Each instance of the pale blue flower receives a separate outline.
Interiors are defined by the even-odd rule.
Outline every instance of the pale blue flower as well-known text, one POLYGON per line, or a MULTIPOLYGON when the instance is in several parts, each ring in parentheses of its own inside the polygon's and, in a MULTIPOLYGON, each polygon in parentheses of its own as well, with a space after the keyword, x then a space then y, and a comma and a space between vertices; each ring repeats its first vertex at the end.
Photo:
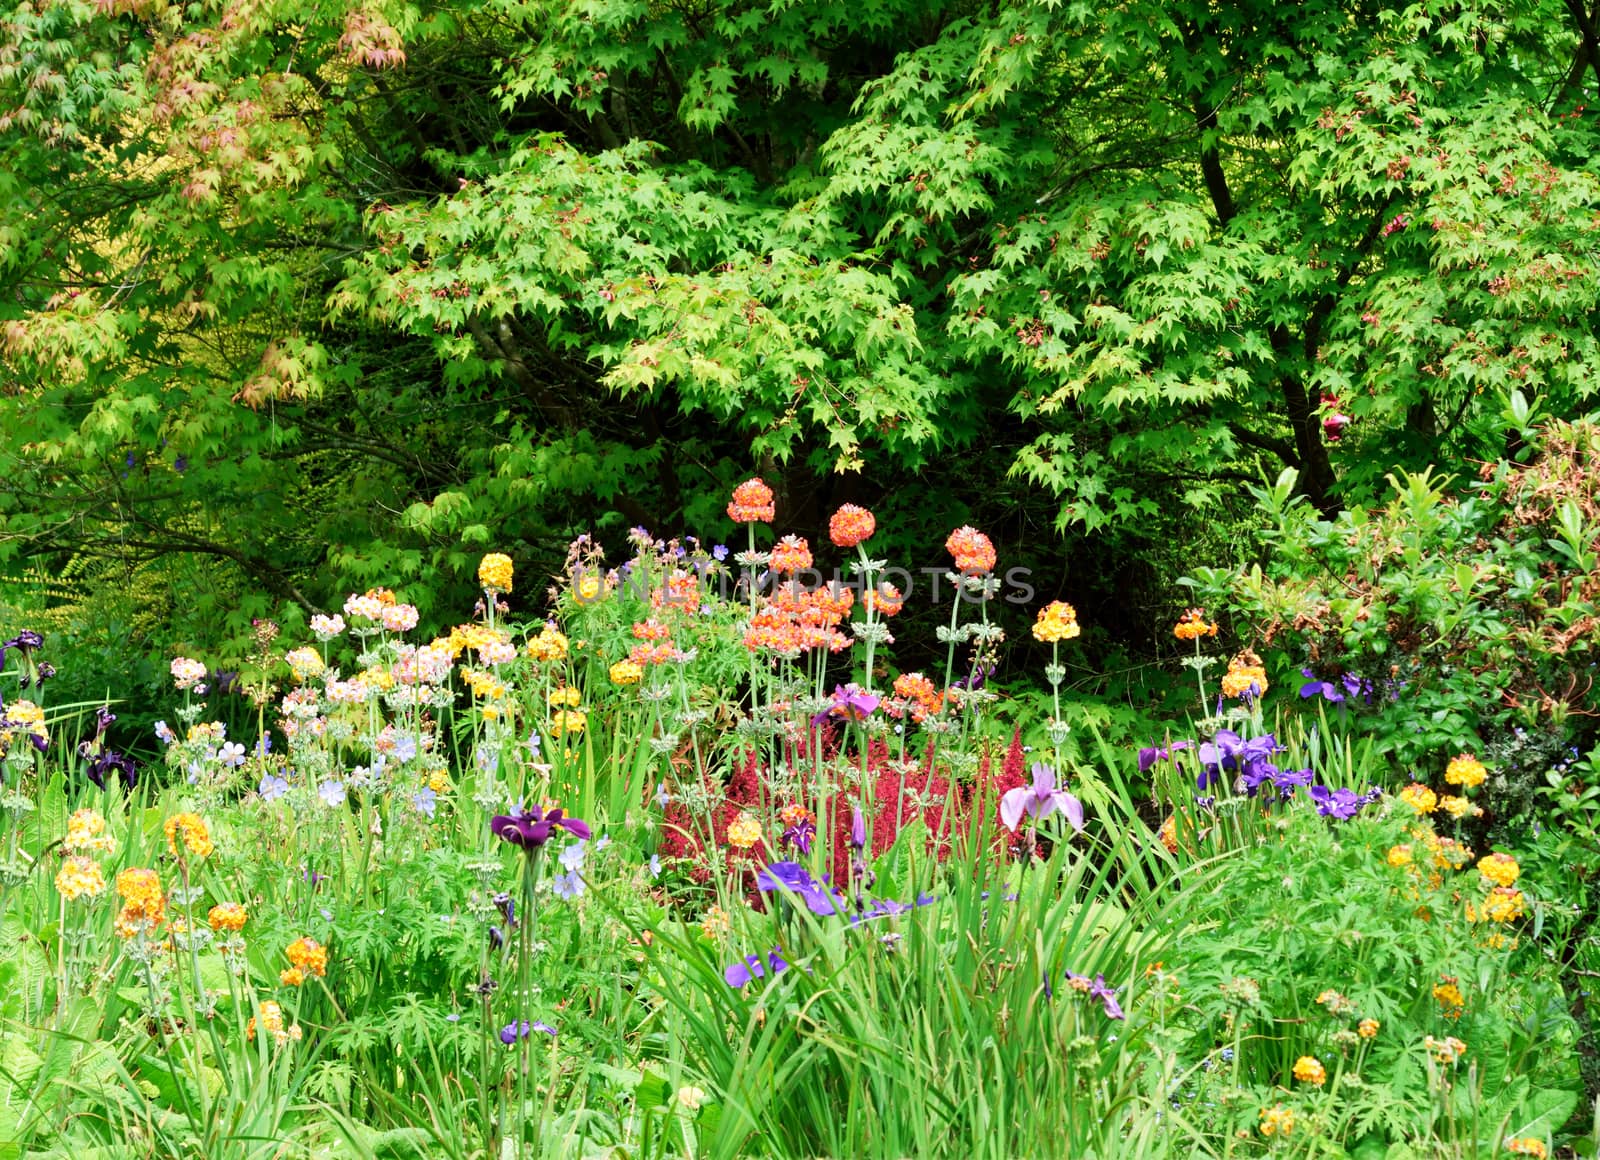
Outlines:
POLYGON ((655 878, 659 877, 662 869, 662 865, 659 856, 653 854, 650 859, 649 866, 650 877, 655 878))
POLYGON ((413 796, 412 801, 415 809, 430 819, 435 817, 437 805, 437 793, 430 787, 424 787, 413 796))
POLYGON ((289 782, 284 778, 270 773, 263 776, 258 787, 258 792, 263 800, 269 802, 274 801, 283 796, 289 790, 289 782))
POLYGON ((587 851, 587 843, 580 840, 565 847, 559 856, 559 861, 563 868, 574 873, 582 869, 584 864, 587 851))
POLYGON ((553 882, 553 891, 557 897, 568 900, 575 899, 584 892, 584 884, 582 878, 575 869, 567 873, 556 876, 553 882))
POLYGON ((246 751, 243 745, 231 742, 222 746, 216 755, 218 761, 227 766, 236 767, 243 765, 246 760, 246 751))
POLYGON ((164 720, 160 720, 155 723, 154 730, 159 740, 166 744, 171 744, 177 741, 177 736, 164 720))
POLYGON ((331 779, 321 782, 318 791, 318 796, 328 807, 336 807, 345 803, 346 799, 346 788, 343 782, 331 779))

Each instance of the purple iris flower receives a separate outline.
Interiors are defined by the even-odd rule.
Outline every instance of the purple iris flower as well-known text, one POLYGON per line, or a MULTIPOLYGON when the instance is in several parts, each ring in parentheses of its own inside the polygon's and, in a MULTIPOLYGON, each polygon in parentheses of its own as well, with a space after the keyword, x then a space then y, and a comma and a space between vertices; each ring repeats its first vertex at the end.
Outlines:
POLYGON ((1301 669, 1302 674, 1308 681, 1300 687, 1299 695, 1303 700, 1319 695, 1331 703, 1339 704, 1345 702, 1345 695, 1338 685, 1317 677, 1312 669, 1301 669))
POLYGON ((855 682, 845 686, 836 686, 830 705, 811 719, 813 727, 821 725, 831 718, 860 722, 865 720, 877 709, 881 698, 863 691, 855 682))
POLYGON ((1116 989, 1106 984, 1103 974, 1097 974, 1092 981, 1086 977, 1069 971, 1066 975, 1066 981, 1072 989, 1085 993, 1101 1002, 1107 1017, 1116 1020, 1125 1020, 1125 1014, 1116 998, 1116 989))
POLYGON ((1349 820, 1354 818, 1365 805, 1369 804, 1380 795, 1375 789, 1364 795, 1347 788, 1330 788, 1318 785, 1310 788, 1309 793, 1320 815, 1338 820, 1349 820))
POLYGON ((809 818, 802 818, 799 822, 784 831, 782 835, 783 840, 790 842, 802 856, 809 854, 816 831, 815 823, 809 818))
POLYGON ((798 895, 812 913, 823 917, 839 913, 834 900, 825 884, 817 882, 805 867, 798 863, 785 861, 771 864, 757 874, 755 881, 758 889, 764 892, 788 892, 798 895))
POLYGON ((107 788, 106 779, 108 775, 114 772, 120 777, 125 790, 131 791, 137 783, 137 766, 131 758, 108 748, 103 750, 93 758, 88 767, 87 775, 92 782, 102 790, 107 788))
POLYGON ((1280 772, 1277 767, 1270 762, 1264 760, 1250 763, 1240 775, 1239 783, 1249 797, 1256 796, 1262 784, 1270 780, 1276 785, 1275 779, 1280 772))
POLYGON ((935 895, 924 893, 917 896, 911 904, 889 899, 875 900, 859 913, 848 916, 848 921, 853 925, 879 918, 898 916, 919 907, 930 905, 938 899, 935 895))
POLYGON ((1025 815, 1040 821, 1059 810, 1079 833, 1084 829, 1083 809, 1079 800, 1063 789, 1057 789, 1055 772, 1049 764, 1037 763, 1032 766, 1033 782, 1031 786, 1018 787, 1006 792, 1000 802, 1001 821, 1013 832, 1017 831, 1025 815))
POLYGON ((528 1038, 535 1031, 554 1036, 557 1030, 546 1022, 521 1020, 511 1022, 500 1030, 499 1035, 502 1042, 508 1046, 513 1045, 520 1040, 528 1038))
POLYGON ((1154 765, 1163 760, 1171 760, 1176 752, 1187 749, 1192 748, 1193 742, 1186 740, 1172 743, 1165 747, 1148 747, 1139 749, 1139 773, 1144 774, 1149 772, 1154 765))
POLYGON ((562 809, 554 808, 547 812, 535 805, 529 812, 514 807, 509 815, 496 815, 491 822, 491 832, 498 837, 529 852, 543 847, 549 839, 554 828, 561 828, 584 840, 591 836, 590 827, 580 819, 565 817, 562 809))
POLYGON ((975 691, 983 688, 988 678, 995 672, 996 665, 990 664, 981 667, 966 677, 953 682, 952 687, 975 691))
POLYGON ((1291 796, 1295 787, 1310 787, 1313 781, 1314 775, 1312 769, 1306 768, 1295 770, 1276 770, 1271 776, 1271 780, 1274 786, 1283 798, 1291 796))
POLYGON ((781 948, 775 947, 765 957, 765 964, 761 955, 749 955, 725 968, 724 977, 728 985, 737 988, 741 988, 748 984, 752 979, 764 977, 769 968, 773 977, 789 968, 790 964, 782 957, 781 948))
POLYGON ((859 805, 852 804, 852 820, 850 844, 854 852, 858 855, 864 853, 867 840, 867 832, 865 819, 859 805))
POLYGON ((1244 771, 1253 764, 1264 761, 1282 748, 1271 733, 1247 740, 1231 730, 1218 730, 1214 741, 1204 742, 1199 746, 1198 755, 1202 767, 1197 779, 1197 788, 1204 790, 1221 779, 1224 772, 1244 771))
POLYGON ((1102 974, 1097 974, 1091 985, 1089 992, 1090 997, 1101 1000, 1107 1017, 1116 1020, 1125 1020, 1125 1014, 1116 999, 1116 990, 1107 985, 1102 974))

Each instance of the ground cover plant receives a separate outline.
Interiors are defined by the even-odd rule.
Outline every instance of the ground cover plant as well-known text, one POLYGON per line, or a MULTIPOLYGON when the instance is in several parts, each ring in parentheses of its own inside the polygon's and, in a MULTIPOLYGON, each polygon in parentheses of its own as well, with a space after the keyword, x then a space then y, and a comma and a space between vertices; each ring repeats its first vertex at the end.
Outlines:
POLYGON ((1572 930, 1558 865, 1475 825, 1505 772, 1452 737, 1396 761, 1386 731, 1330 710, 1344 685, 1329 673, 1286 685, 1253 648, 1195 607, 1172 630, 1193 657, 1195 708, 1141 748, 1115 744, 1073 715, 1066 668, 1083 630, 1069 603, 1037 602, 1028 635, 1050 658, 1027 730, 1013 724, 996 668, 1009 643, 993 615, 1011 579, 989 536, 963 525, 945 539, 940 665, 901 671, 893 634, 914 586, 875 553, 877 518, 856 504, 832 513, 828 540, 850 564, 824 576, 809 542, 786 532, 771 488, 751 478, 726 501, 729 543, 633 533, 624 559, 581 537, 557 577, 530 582, 506 553, 481 557, 478 606, 447 633, 424 639, 405 589, 372 588, 312 616, 302 637, 260 619, 244 666, 221 674, 199 656, 170 657, 155 761, 133 761, 125 704, 53 702, 50 688, 71 659, 29 628, 4 641, 4 859, 0 888, 0 1150, 19 1156, 1239 1156, 1474 1157, 1594 1153, 1597 1109, 1584 1085, 1572 930), (243 697, 245 726, 218 716, 223 697, 243 697))

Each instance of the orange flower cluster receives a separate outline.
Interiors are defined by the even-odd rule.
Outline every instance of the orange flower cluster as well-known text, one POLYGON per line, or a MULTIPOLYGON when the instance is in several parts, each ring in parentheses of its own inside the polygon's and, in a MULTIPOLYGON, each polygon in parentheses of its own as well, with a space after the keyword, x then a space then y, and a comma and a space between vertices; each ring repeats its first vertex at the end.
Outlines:
POLYGON ((1204 611, 1198 608, 1191 608, 1184 613, 1175 627, 1174 633, 1177 638, 1183 640, 1195 640, 1202 636, 1216 636, 1219 627, 1214 623, 1206 621, 1204 611))
POLYGON ((315 940, 308 937, 303 937, 296 940, 286 948, 286 955, 294 968, 304 973, 321 977, 326 975, 328 956, 327 949, 315 940))
POLYGON ((801 537, 790 535, 782 538, 774 545, 769 558, 770 567, 776 574, 789 575, 812 568, 813 557, 807 541, 801 537))
POLYGON ((947 538, 946 547, 954 558, 956 569, 964 574, 985 574, 993 571, 997 560, 997 555, 992 543, 986 535, 969 526, 963 526, 955 531, 947 538))
POLYGON ((829 527, 830 538, 835 545, 842 548, 855 547, 871 537, 876 529, 875 517, 871 511, 855 504, 845 504, 831 517, 829 527))
POLYGON ((734 489, 732 500, 727 508, 727 514, 735 523, 771 523, 775 516, 774 492, 757 476, 739 485, 734 489))
POLYGON ((821 648, 837 653, 849 647, 853 640, 839 629, 854 604, 853 588, 827 586, 807 590, 796 584, 785 584, 777 587, 754 616, 744 638, 745 646, 752 650, 767 649, 782 653, 793 653, 821 648))
POLYGON ((178 844, 180 839, 190 855, 204 858, 214 852, 214 846, 205 823, 198 815, 186 812, 177 814, 167 820, 164 827, 169 851, 173 856, 179 856, 178 844))
POLYGON ((658 610, 665 608, 688 614, 696 613, 701 606, 702 592, 698 576, 692 573, 677 571, 665 580, 663 587, 655 589, 652 593, 652 606, 658 610))
POLYGON ((1228 671, 1223 677, 1221 686, 1223 695, 1229 698, 1238 698, 1248 694, 1259 697, 1267 692, 1269 685, 1260 657, 1252 650, 1246 649, 1230 660, 1228 671))
POLYGON ((120 872, 116 879, 116 890, 124 904, 115 921, 115 931, 119 937, 128 938, 140 933, 152 934, 166 919, 165 900, 159 877, 154 870, 143 868, 129 868, 120 872))
POLYGON ((815 815, 805 807, 797 803, 792 803, 783 807, 779 812, 779 819, 782 826, 787 829, 797 825, 804 821, 809 821, 814 824, 816 820, 815 815))
POLYGON ((914 720, 919 723, 929 717, 938 715, 943 707, 944 693, 935 686, 933 681, 921 673, 914 672, 900 674, 893 683, 893 690, 896 696, 906 701, 914 720))
POLYGON ((680 654, 671 641, 671 629, 652 617, 634 624, 631 629, 633 637, 641 642, 630 650, 627 659, 640 667, 663 664, 673 660, 680 654))
POLYGON ((224 902, 213 906, 208 913, 208 923, 213 931, 221 932, 225 930, 235 932, 241 931, 247 920, 249 914, 243 905, 235 902, 224 902))
POLYGON ((885 617, 896 616, 904 607, 905 597, 895 586, 887 582, 880 582, 876 587, 866 592, 863 600, 864 606, 885 617))

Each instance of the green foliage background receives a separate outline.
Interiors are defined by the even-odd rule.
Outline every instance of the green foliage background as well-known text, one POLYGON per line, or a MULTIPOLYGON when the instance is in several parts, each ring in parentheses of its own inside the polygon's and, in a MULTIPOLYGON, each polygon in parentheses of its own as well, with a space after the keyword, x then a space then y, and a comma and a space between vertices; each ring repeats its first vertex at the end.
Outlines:
MULTIPOLYGON (((1569 415, 1593 394, 1600 187, 1594 165, 1595 16, 1579 0, 1410 4, 938 2, 535 0, 307 4, 302 0, 5 0, 0 31, 0 558, 12 586, 73 578, 103 606, 87 619, 106 641, 240 651, 252 615, 296 620, 370 584, 398 584, 431 620, 470 602, 472 564, 486 547, 513 552, 524 576, 553 572, 577 532, 731 533, 720 511, 729 485, 758 470, 778 486, 784 527, 816 538, 838 502, 870 502, 895 538, 885 553, 937 565, 948 529, 972 521, 1000 541, 1003 565, 1033 567, 1041 597, 1073 599, 1107 648, 1148 654, 1179 600, 1166 581, 1242 541, 1254 517, 1245 486, 1289 467, 1322 512, 1378 497, 1387 471, 1494 457, 1511 388, 1569 415), (1354 422, 1331 443, 1322 422, 1335 409, 1354 422)), ((926 646, 936 618, 912 607, 903 647, 926 646)))

